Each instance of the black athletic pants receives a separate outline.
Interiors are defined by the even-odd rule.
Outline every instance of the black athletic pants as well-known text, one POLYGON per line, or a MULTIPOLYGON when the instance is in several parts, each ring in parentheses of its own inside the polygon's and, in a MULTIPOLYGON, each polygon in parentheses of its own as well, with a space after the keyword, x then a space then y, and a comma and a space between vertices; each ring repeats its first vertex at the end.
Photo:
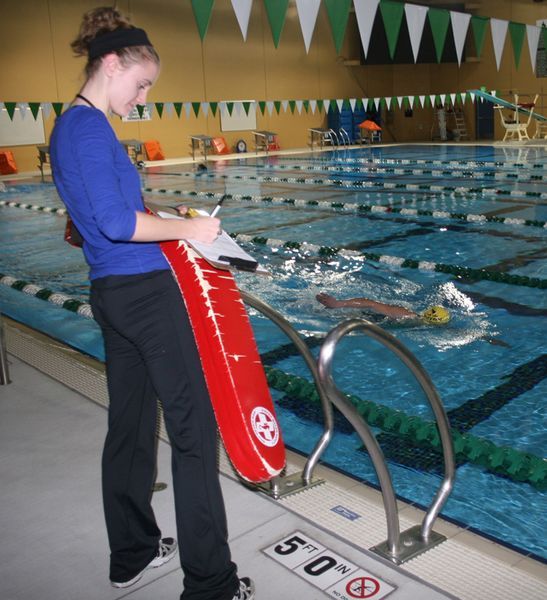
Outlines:
POLYGON ((109 276, 91 281, 91 304, 95 318, 101 327, 105 343, 108 387, 110 400, 107 435, 102 460, 103 501, 111 553, 110 580, 121 582, 131 579, 154 558, 161 537, 150 502, 156 466, 156 396, 161 400, 167 431, 171 442, 173 480, 180 558, 185 577, 181 600, 231 600, 238 587, 236 568, 230 557, 225 511, 218 477, 216 457, 216 425, 191 327, 179 289, 170 271, 156 271, 141 275, 109 276))

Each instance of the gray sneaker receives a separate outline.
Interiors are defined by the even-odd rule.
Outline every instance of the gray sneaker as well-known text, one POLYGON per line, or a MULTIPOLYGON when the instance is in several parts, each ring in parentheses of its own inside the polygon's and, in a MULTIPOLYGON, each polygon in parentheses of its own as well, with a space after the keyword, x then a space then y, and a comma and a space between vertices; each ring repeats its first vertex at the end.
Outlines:
MULTIPOLYGON (((152 568, 156 568, 166 563, 174 557, 177 549, 177 541, 173 538, 162 538, 159 543, 159 544, 156 556, 143 570, 130 580, 122 582, 117 582, 111 581, 111 586, 118 588, 126 588, 131 586, 138 582, 142 577, 145 571, 152 568)), ((246 598, 244 595, 242 598, 246 598)), ((254 596, 249 597, 253 598, 254 596)))
POLYGON ((239 578, 240 584, 239 589, 234 596, 232 600, 254 600, 255 596, 255 588, 254 583, 251 579, 247 577, 239 578))

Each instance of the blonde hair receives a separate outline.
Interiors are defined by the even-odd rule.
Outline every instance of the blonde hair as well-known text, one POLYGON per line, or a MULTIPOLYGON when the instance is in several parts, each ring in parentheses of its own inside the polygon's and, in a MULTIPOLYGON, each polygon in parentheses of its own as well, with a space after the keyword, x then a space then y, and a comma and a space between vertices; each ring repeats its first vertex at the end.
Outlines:
MULTIPOLYGON (((88 56, 90 43, 97 37, 103 34, 122 29, 129 29, 133 27, 129 19, 125 16, 115 7, 98 7, 84 14, 78 35, 70 45, 76 56, 88 56)), ((122 65, 126 66, 131 63, 139 63, 146 60, 159 64, 160 60, 156 50, 151 46, 133 46, 112 51, 120 58, 122 65)), ((89 78, 99 67, 101 57, 88 58, 84 73, 89 78)))

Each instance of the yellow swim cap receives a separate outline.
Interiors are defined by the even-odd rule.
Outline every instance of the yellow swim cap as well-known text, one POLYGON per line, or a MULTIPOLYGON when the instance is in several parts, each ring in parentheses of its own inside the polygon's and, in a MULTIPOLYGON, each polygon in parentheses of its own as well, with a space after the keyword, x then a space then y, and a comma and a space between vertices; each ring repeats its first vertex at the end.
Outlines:
POLYGON ((441 306, 431 306, 422 313, 422 318, 427 322, 431 324, 440 325, 445 324, 449 322, 451 317, 448 310, 441 306))

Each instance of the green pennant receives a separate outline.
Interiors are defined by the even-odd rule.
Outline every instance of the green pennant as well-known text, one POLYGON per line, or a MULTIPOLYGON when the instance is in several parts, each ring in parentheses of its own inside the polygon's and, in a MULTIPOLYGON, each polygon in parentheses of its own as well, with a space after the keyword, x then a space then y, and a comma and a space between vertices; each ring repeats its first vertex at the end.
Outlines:
POLYGON ((234 102, 227 102, 226 104, 229 115, 232 116, 232 114, 234 106, 234 102))
POLYGON ((426 95, 424 99, 424 108, 430 108, 431 106, 431 101, 429 95, 426 95))
POLYGON ((274 106, 277 114, 279 114, 281 106, 281 101, 276 100, 275 102, 274 100, 274 106))
POLYGON ((355 109, 357 110, 361 110, 363 107, 362 99, 361 98, 357 98, 356 100, 355 109))
POLYGON ((373 99, 369 98, 367 102, 367 110, 371 110, 375 108, 373 99))
POLYGON ((145 105, 138 105, 140 104, 136 105, 137 110, 140 118, 142 119, 143 117, 144 112, 145 108, 145 105))
POLYGON ((309 114, 309 100, 303 100, 303 106, 307 114, 308 112, 309 114))
POLYGON ((57 117, 61 115, 63 107, 63 103, 61 102, 53 102, 52 105, 54 111, 57 117))
POLYGON ((333 37, 337 54, 340 54, 341 47, 343 42, 351 6, 351 0, 324 0, 325 5, 330 23, 333 37))
POLYGON ((450 21, 450 14, 448 10, 436 8, 428 8, 428 17, 433 36, 436 53, 437 61, 439 64, 441 61, 449 25, 450 21))
POLYGON ((485 37, 487 25, 489 21, 489 17, 473 16, 471 18, 471 24, 473 32, 477 57, 480 57, 482 53, 485 37))
POLYGON ((404 95, 402 103, 402 108, 406 110, 406 109, 410 109, 410 102, 408 97, 404 95))
POLYGON ((29 102, 28 104, 32 114, 35 120, 36 120, 41 106, 39 102, 29 102))
POLYGON ((216 118, 216 114, 218 106, 218 102, 210 102, 209 105, 212 113, 216 118))
POLYGON ((463 106, 463 101, 461 93, 457 92, 459 93, 456 93, 456 102, 461 106, 463 106))
POLYGON ((284 25, 286 13, 289 1, 290 0, 264 0, 266 10, 272 33, 274 44, 277 49, 280 37, 284 25))
POLYGON ((393 60, 401 27, 404 10, 404 3, 400 2, 394 2, 390 0, 380 0, 380 9, 384 23, 385 33, 387 38, 390 57, 393 60))
POLYGON ((541 30, 542 35, 543 39, 543 48, 546 49, 547 49, 547 27, 544 25, 542 25, 541 30))
POLYGON ((17 102, 4 102, 4 105, 8 113, 10 120, 13 120, 15 110, 17 102))
POLYGON ((296 102, 293 100, 289 100, 289 107, 292 115, 293 114, 294 114, 295 109, 296 105, 296 102))
POLYGON ((201 104, 200 102, 194 102, 190 103, 192 104, 193 111, 195 115, 196 119, 198 117, 201 104))
POLYGON ((262 115, 264 115, 266 106, 266 102, 264 101, 259 101, 258 104, 259 104, 259 108, 261 112, 262 115))
POLYGON ((324 103, 322 99, 318 99, 316 100, 317 104, 317 107, 319 112, 323 111, 324 109, 324 103))
POLYGON ((347 109, 351 109, 351 105, 350 104, 349 99, 343 99, 342 105, 342 109, 349 110, 347 109))
POLYGON ((192 0, 192 7, 199 32, 201 40, 203 41, 206 35, 214 3, 214 0, 192 0))
POLYGON ((520 60, 522 47, 526 30, 526 28, 524 24, 510 21, 509 26, 509 30, 512 43, 516 68, 518 69, 520 60))
POLYGON ((156 102, 155 105, 156 110, 160 118, 162 118, 164 103, 162 102, 156 102))
POLYGON ((245 111, 245 114, 248 116, 250 108, 251 102, 246 101, 248 102, 243 102, 243 107, 245 111))
POLYGON ((183 106, 182 102, 174 102, 173 104, 177 115, 180 119, 181 115, 182 107, 183 106))
POLYGON ((382 97, 379 104, 382 109, 387 107, 387 102, 385 98, 386 97, 382 97))

